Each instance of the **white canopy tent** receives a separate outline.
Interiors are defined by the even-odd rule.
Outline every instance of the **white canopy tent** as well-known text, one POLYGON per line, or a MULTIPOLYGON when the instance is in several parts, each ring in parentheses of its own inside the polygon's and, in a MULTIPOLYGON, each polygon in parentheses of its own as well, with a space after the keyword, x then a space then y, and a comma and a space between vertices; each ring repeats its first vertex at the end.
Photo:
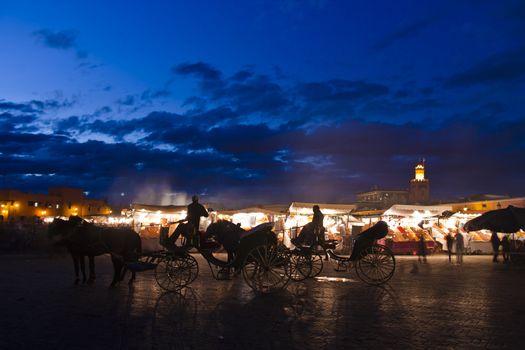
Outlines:
POLYGON ((415 217, 426 218, 440 216, 443 212, 452 210, 452 206, 433 206, 411 205, 401 205, 397 204, 399 205, 394 205, 384 212, 383 216, 399 216, 408 217, 410 216, 415 217))
POLYGON ((352 211, 356 209, 356 204, 338 204, 318 203, 296 202, 292 202, 288 210, 290 215, 313 215, 313 206, 318 205, 322 213, 326 216, 340 216, 344 215, 347 216, 349 222, 362 222, 350 214, 352 211))

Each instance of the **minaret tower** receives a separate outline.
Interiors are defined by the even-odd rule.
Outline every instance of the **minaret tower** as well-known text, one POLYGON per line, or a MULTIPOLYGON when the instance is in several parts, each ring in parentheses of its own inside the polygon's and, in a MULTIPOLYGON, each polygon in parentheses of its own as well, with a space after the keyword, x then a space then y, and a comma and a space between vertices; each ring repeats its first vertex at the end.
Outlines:
POLYGON ((415 168, 415 177, 410 182, 409 198, 409 202, 413 204, 423 204, 428 203, 430 198, 429 193, 429 180, 425 178, 425 159, 421 159, 417 164, 415 168))

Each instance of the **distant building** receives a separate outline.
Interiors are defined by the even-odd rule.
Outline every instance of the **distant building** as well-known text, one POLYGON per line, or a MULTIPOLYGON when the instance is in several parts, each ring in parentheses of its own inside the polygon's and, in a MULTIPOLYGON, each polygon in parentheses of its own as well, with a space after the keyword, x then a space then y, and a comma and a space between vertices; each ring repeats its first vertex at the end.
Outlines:
POLYGON ((0 189, 0 219, 7 220, 22 220, 36 217, 55 216, 62 216, 67 217, 72 215, 85 216, 111 214, 111 209, 105 201, 101 200, 86 198, 82 189, 61 187, 49 188, 48 194, 41 194, 27 193, 12 189, 0 189))
POLYGON ((506 208, 510 205, 518 207, 525 207, 525 197, 515 197, 487 195, 479 195, 474 197, 478 200, 470 200, 470 198, 465 201, 459 202, 444 203, 443 205, 447 205, 451 206, 453 212, 475 213, 479 213, 487 211, 506 208))
POLYGON ((429 180, 425 178, 425 161, 423 160, 416 165, 415 170, 415 176, 410 182, 408 200, 410 204, 425 204, 429 202, 430 198, 430 187, 429 180))
POLYGON ((394 204, 406 204, 408 201, 408 191, 404 190, 396 190, 380 189, 376 187, 369 191, 361 192, 356 195, 357 201, 360 208, 381 209, 387 208, 394 204))

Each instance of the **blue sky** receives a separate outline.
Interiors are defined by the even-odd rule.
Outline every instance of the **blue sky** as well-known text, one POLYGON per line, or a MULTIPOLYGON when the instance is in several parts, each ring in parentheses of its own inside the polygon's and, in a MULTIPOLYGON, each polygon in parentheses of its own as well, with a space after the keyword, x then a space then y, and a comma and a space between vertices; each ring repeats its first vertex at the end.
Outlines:
POLYGON ((290 1, 226 1, 0 1, 0 133, 4 141, 0 146, 0 187, 43 192, 51 185, 81 186, 94 195, 116 200, 124 191, 127 200, 160 201, 156 193, 199 193, 209 200, 242 204, 299 200, 340 202, 353 200, 355 193, 375 186, 406 189, 416 160, 426 158, 433 198, 452 198, 477 193, 522 194, 525 119, 523 99, 525 72, 525 4, 521 1, 290 1))

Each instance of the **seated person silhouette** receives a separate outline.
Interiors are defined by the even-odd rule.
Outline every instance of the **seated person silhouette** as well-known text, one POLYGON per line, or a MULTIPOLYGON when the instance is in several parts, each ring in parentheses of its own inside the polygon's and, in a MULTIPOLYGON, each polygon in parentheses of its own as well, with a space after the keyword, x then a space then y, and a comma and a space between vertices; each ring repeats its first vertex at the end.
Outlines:
POLYGON ((310 222, 304 226, 299 234, 296 238, 292 238, 291 241, 298 248, 306 246, 311 246, 314 244, 315 238, 315 230, 314 223, 310 222))
POLYGON ((177 240, 182 236, 182 237, 186 238, 186 245, 189 241, 189 238, 193 231, 191 225, 187 223, 180 223, 172 234, 168 237, 168 227, 161 228, 161 235, 160 233, 161 240, 160 244, 169 250, 174 250, 181 247, 176 244, 177 240))

